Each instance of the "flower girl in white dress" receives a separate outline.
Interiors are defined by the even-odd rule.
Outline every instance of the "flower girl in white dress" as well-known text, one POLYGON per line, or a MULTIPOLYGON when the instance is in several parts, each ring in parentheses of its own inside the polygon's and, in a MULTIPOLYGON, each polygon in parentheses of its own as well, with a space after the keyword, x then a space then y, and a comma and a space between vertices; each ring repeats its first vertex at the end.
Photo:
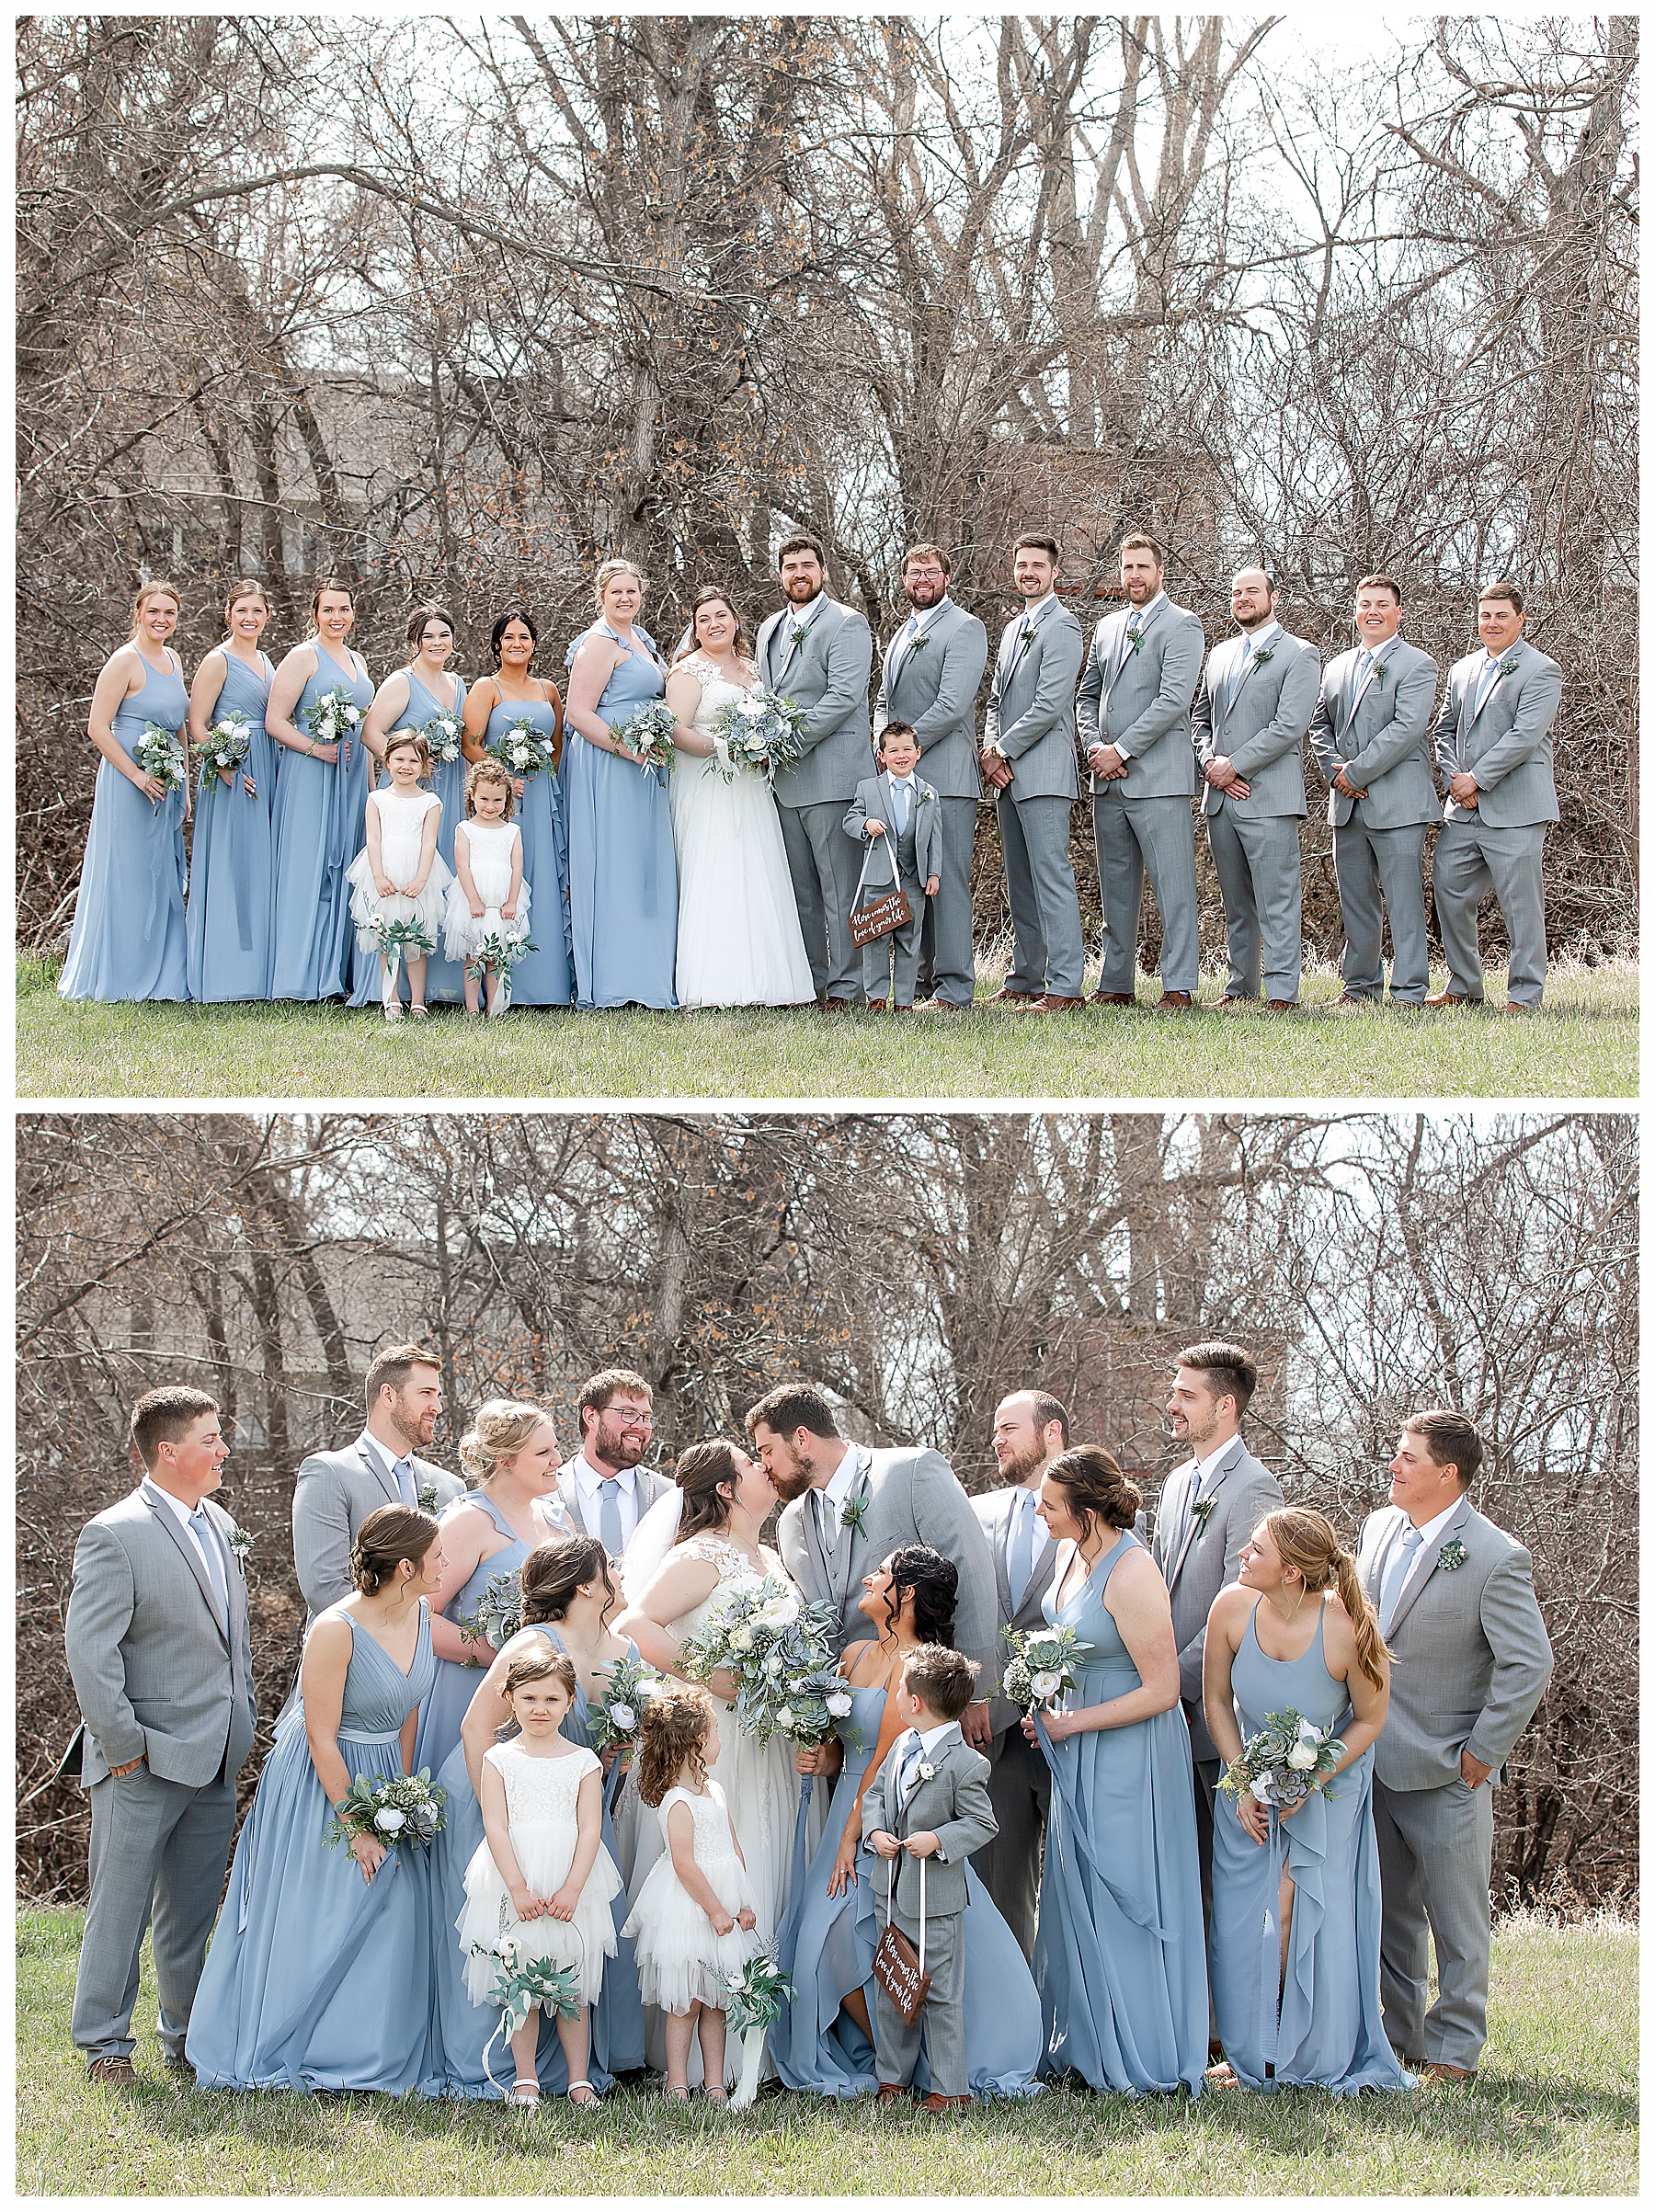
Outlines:
POLYGON ((441 804, 434 792, 419 788, 419 777, 432 774, 432 761, 424 739, 405 729, 389 734, 384 758, 392 779, 389 788, 369 792, 365 806, 365 845, 346 872, 353 888, 349 910, 363 954, 380 953, 385 1019, 401 1019, 397 967, 406 957, 412 1015, 425 1019, 426 951, 387 946, 382 930, 388 925, 415 925, 430 951, 436 948, 451 872, 436 849, 441 804))
POLYGON ((692 2034, 699 2033, 706 2095, 725 2102, 725 2009, 732 1977, 764 1948, 756 1930, 755 1898, 723 1793, 706 1771, 718 1755, 718 1735, 711 1701, 700 1688, 675 1686, 652 1699, 640 1723, 639 1790, 645 1803, 659 1808, 668 1846, 645 1876, 622 1935, 633 1937, 642 1999, 665 2012, 668 2094, 689 2099, 688 2065, 692 2034))
MULTIPOLYGON (((605 1958, 618 1950, 610 1902, 622 1888, 621 1877, 601 1840, 602 1763, 591 1750, 565 1740, 560 1729, 574 1702, 577 1680, 573 1661, 564 1654, 536 1648, 512 1661, 504 1688, 521 1734, 484 1752, 480 1793, 485 1835, 465 1873, 466 1903, 456 1922, 470 1996, 479 2005, 491 2001, 502 1958, 509 1968, 533 1962, 575 1970, 581 2003, 573 2018, 558 2013, 556 2027, 566 2066, 570 2101, 584 2104, 599 2101, 587 2075, 589 2009, 600 1994, 605 1958)), ((510 2101, 533 2104, 539 2097, 536 2060, 541 2015, 536 2005, 509 2038, 517 2072, 510 2101)))
MULTIPOLYGON (((513 804, 512 784, 504 766, 491 758, 473 763, 465 781, 466 820, 455 827, 455 876, 448 890, 444 945, 448 958, 465 963, 464 991, 466 1014, 476 1017, 479 1009, 479 978, 476 957, 488 937, 510 943, 527 939, 531 889, 524 878, 521 834, 510 818, 513 804)), ((509 982, 496 966, 485 968, 488 1016, 503 1015, 509 999, 509 982)))

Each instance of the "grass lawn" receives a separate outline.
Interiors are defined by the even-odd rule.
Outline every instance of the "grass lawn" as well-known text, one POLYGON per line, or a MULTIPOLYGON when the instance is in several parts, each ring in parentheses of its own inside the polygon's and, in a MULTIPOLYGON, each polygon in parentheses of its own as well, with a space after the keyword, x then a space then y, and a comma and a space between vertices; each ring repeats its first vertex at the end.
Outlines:
POLYGON ((1333 972, 1307 973, 1299 1019, 1234 1009, 1164 1018, 1141 1006, 1028 1018, 980 1004, 1002 976, 984 972, 972 1013, 896 1019, 862 1011, 832 1019, 793 1010, 667 1013, 519 1009, 496 1025, 467 1024, 457 1009, 439 1009, 428 1023, 387 1027, 376 1011, 348 1012, 337 1005, 68 1004, 56 995, 56 965, 28 957, 17 962, 17 1095, 26 1098, 1050 1098, 1558 1096, 1631 1098, 1638 1089, 1638 971, 1632 963, 1554 967, 1541 1014, 1523 1020, 1503 1015, 1503 976, 1491 977, 1487 1010, 1330 1012, 1341 986, 1333 972))
POLYGON ((400 2101, 193 2092, 163 2070, 150 2033, 154 2000, 146 1948, 135 2091, 88 2087, 67 2028, 82 1914, 68 1909, 28 1909, 18 1913, 17 2186, 17 2194, 604 2195, 857 2195, 1636 2194, 1638 1928, 1608 1919, 1564 1929, 1528 1918, 1504 1923, 1495 1936, 1489 2049, 1477 2084, 1341 2102, 1314 2092, 1136 2100, 1051 2091, 1026 2104, 984 2106, 953 2120, 770 2092, 745 2115, 725 2115, 698 2100, 680 2109, 652 2087, 617 2089, 595 2115, 400 2101))

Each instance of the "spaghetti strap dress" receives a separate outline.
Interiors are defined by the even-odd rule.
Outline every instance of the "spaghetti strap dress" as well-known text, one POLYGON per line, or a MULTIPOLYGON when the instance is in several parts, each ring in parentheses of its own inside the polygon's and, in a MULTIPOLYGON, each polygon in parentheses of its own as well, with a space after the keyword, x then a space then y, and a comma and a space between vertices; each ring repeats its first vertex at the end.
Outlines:
MULTIPOLYGON (((354 735, 342 743, 335 764, 289 748, 278 779, 273 838, 271 998, 310 1001, 350 996, 357 949, 346 872, 361 843, 370 758, 361 737, 354 735)), ((342 689, 365 717, 375 690, 361 659, 348 648, 348 665, 337 661, 319 639, 312 641, 317 666, 306 682, 292 718, 297 727, 308 735, 311 713, 322 694, 342 689)))
POLYGON ((242 768, 233 771, 227 787, 216 770, 202 767, 197 790, 186 919, 188 979, 190 998, 200 1001, 264 1000, 269 997, 272 847, 271 812, 277 747, 265 728, 265 712, 274 665, 259 651, 257 670, 225 648, 225 677, 208 717, 211 723, 238 710, 249 718, 249 750, 242 768), (254 781, 254 794, 247 794, 246 778, 254 781))
MULTIPOLYGON (((668 781, 657 769, 645 770, 585 739, 570 727, 565 767, 568 813, 569 892, 577 1006, 609 1009, 632 1004, 661 1009, 676 1008, 675 977, 678 918, 678 884, 668 781)), ((634 623, 633 634, 643 647, 621 659, 598 702, 597 712, 611 727, 622 725, 642 707, 665 696, 665 671, 646 633, 634 623)), ((586 636, 615 636, 601 621, 570 644, 568 663, 586 636)))

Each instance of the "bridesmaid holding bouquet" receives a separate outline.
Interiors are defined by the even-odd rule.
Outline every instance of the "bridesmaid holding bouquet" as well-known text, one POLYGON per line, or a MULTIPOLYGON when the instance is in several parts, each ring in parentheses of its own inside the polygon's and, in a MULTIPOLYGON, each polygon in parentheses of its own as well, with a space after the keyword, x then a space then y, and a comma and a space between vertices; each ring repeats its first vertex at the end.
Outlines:
MULTIPOLYGON (((477 679, 467 695, 464 717, 464 757, 471 763, 493 755, 510 773, 522 848, 524 881, 530 885, 533 951, 513 967, 509 995, 512 1005, 568 1006, 574 995, 567 897, 568 855, 563 790, 559 776, 564 739, 564 707, 555 685, 530 673, 539 633, 528 610, 515 608, 496 620, 490 636, 496 674, 477 679), (541 764, 509 759, 513 732, 527 728, 541 764)), ((464 819, 462 804, 455 819, 464 819)))
POLYGON ((311 1001, 350 996, 355 942, 346 871, 360 844, 368 784, 368 754, 361 730, 374 693, 366 665, 345 643, 355 618, 351 589, 338 578, 328 578, 313 596, 314 635, 286 655, 271 683, 266 716, 268 733, 288 750, 278 779, 273 836, 271 998, 311 1001))
POLYGON ((188 981, 190 998, 199 1001, 262 1000, 269 997, 272 812, 277 749, 267 732, 265 716, 274 668, 257 644, 271 611, 264 589, 254 578, 232 583, 225 609, 228 637, 203 658, 189 691, 189 727, 192 743, 201 755, 186 918, 188 981), (242 757, 229 768, 216 767, 208 754, 216 747, 242 757))

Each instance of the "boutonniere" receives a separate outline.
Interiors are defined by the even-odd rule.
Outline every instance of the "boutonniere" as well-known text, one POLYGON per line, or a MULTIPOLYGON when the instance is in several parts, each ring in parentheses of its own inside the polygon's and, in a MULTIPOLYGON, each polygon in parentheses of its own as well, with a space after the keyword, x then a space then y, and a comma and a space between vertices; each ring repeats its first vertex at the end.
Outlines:
POLYGON ((858 1534, 865 1535, 865 1516, 868 1503, 865 1498, 848 1498, 842 1506, 839 1518, 841 1526, 850 1529, 858 1534))
POLYGON ((246 1562, 253 1547, 253 1538, 248 1532, 234 1522, 225 1536, 225 1541, 236 1562, 245 1580, 246 1577, 246 1562))
POLYGON ((936 1771, 934 1765, 929 1762, 921 1762, 917 1770, 918 1780, 928 1782, 934 1780, 936 1771))
POLYGON ((1275 648, 1270 647, 1254 656, 1253 664, 1255 667, 1261 667, 1265 666, 1274 657, 1275 648))
POLYGON ((1035 625, 1025 621, 1019 631, 1017 642, 1021 644, 1026 644, 1033 640, 1035 633, 1035 625))
POLYGON ((920 631, 910 642, 908 650, 910 656, 919 653, 930 641, 930 632, 920 631))
POLYGON ((421 1483, 417 1486, 417 1499, 419 1509, 433 1514, 438 1511, 438 1490, 433 1483, 421 1483))
POLYGON ((1495 664, 1501 677, 1513 673, 1517 666, 1517 658, 1514 650, 1495 664))
POLYGON ((1375 664, 1372 672, 1374 679, 1382 687, 1388 669, 1388 663, 1379 662, 1375 664))
POLYGON ((791 644, 795 647, 801 644, 808 635, 816 618, 812 618, 810 621, 801 625, 795 622, 791 625, 789 634, 791 644))
POLYGON ((1196 1525, 1196 1541, 1204 1534, 1208 1521, 1216 1505, 1217 1500, 1216 1494, 1194 1503, 1192 1508, 1192 1517, 1196 1525))
POLYGON ((1454 1572, 1464 1565, 1467 1556, 1467 1549, 1462 1542, 1456 1538, 1444 1545, 1437 1554, 1437 1566, 1446 1572, 1454 1572))
POLYGON ((1142 647, 1146 633, 1142 630, 1134 630, 1128 627, 1127 638, 1130 650, 1134 655, 1142 647))

